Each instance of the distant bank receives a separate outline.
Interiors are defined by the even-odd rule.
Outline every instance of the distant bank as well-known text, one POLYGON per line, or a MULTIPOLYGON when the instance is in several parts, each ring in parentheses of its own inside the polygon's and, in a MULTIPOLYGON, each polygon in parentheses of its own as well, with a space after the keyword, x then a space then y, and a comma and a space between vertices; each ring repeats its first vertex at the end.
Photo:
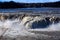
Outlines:
POLYGON ((3 9, 6 8, 4 9, 11 8, 9 9, 14 8, 36 8, 47 7, 51 7, 56 8, 54 7, 60 8, 60 1, 56 2, 43 3, 19 3, 12 1, 8 2, 0 2, 0 9, 3 9))

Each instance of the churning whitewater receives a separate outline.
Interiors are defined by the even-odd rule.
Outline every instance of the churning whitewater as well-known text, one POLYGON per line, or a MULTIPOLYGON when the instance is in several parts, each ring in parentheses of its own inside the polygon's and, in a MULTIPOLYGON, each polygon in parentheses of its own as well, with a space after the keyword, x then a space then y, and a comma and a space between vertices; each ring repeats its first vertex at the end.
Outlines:
POLYGON ((44 20, 42 19, 44 18, 38 17, 34 17, 36 18, 30 17, 25 17, 21 20, 16 18, 17 19, 9 20, 11 19, 4 20, 0 20, 0 36, 4 35, 2 36, 13 37, 17 37, 18 35, 23 36, 35 36, 35 33, 29 32, 32 31, 60 31, 60 23, 55 23, 57 24, 52 23, 51 25, 47 25, 49 26, 45 28, 40 28, 32 29, 31 26, 33 23, 34 22, 38 21, 37 22, 44 20))
POLYGON ((58 22, 58 17, 56 21, 53 20, 55 20, 54 17, 49 19, 48 21, 48 18, 46 18, 35 16, 37 17, 24 17, 22 21, 23 24, 25 24, 25 27, 29 29, 31 31, 60 31, 60 19, 58 22), (46 19, 47 19, 47 20, 46 21, 46 19), (49 20, 50 20, 50 21, 49 22, 49 20))
POLYGON ((10 20, 0 21, 0 34, 1 32, 0 37, 1 35, 11 37, 16 37, 17 35, 24 36, 30 35, 34 35, 34 33, 32 33, 28 32, 28 29, 24 27, 26 26, 23 25, 23 21, 22 23, 19 19, 14 19, 16 20, 10 20), (5 33, 4 34, 4 32, 5 32, 5 33))

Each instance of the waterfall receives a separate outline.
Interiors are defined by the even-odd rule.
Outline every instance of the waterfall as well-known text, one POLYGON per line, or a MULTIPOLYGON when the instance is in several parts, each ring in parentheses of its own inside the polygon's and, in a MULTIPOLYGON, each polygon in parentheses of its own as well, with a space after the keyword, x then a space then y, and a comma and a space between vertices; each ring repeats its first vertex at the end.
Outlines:
POLYGON ((30 16, 29 17, 28 16, 23 18, 23 19, 21 20, 19 18, 16 18, 16 19, 7 19, 7 20, 0 20, 0 36, 5 36, 6 37, 7 36, 7 37, 12 37, 12 38, 17 37, 19 34, 20 36, 35 36, 36 34, 31 32, 31 31, 60 31, 60 23, 56 23, 55 25, 52 21, 50 22, 49 20, 46 20, 45 18, 37 16, 36 17, 30 17, 30 16), (32 26, 34 24, 34 27, 36 27, 35 29, 32 28, 33 26, 32 26), (43 27, 43 25, 48 27, 43 27), (39 28, 37 28, 39 26, 39 28), (51 22, 52 22, 52 23, 51 22), (35 24, 34 24, 35 23, 35 24), (39 25, 38 24, 39 24, 39 25), (38 26, 37 25, 38 25, 38 26))
POLYGON ((6 20, 3 22, 4 21, 0 21, 0 34, 1 32, 0 36, 4 36, 11 37, 17 37, 18 35, 23 36, 31 35, 30 36, 35 34, 27 31, 29 30, 23 25, 22 21, 18 19, 12 20, 8 20, 10 19, 6 20))

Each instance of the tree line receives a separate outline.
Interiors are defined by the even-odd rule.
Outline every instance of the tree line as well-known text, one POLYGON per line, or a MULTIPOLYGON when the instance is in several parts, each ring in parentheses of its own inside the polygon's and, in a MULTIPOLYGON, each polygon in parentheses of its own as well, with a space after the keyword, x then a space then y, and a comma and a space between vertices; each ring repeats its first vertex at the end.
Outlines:
POLYGON ((56 2, 43 3, 19 3, 12 1, 8 2, 0 2, 0 8, 34 8, 47 7, 58 7, 56 8, 60 7, 60 1, 56 2))

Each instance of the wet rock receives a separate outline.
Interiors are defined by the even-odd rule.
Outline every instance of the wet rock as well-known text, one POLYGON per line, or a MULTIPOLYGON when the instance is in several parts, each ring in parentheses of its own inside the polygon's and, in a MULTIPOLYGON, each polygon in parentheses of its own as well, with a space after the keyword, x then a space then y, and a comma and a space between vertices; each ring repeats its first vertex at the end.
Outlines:
POLYGON ((52 24, 51 20, 50 22, 50 17, 46 17, 45 19, 48 24, 52 24))
POLYGON ((58 23, 60 20, 60 18, 56 18, 55 23, 58 23))
POLYGON ((18 18, 18 15, 14 15, 12 18, 14 19, 18 18))
POLYGON ((50 18, 50 17, 46 17, 45 20, 47 21, 51 21, 49 20, 50 18))
POLYGON ((10 15, 9 14, 8 19, 12 19, 14 16, 15 15, 10 15))
POLYGON ((49 18, 50 22, 54 23, 58 23, 60 20, 60 18, 58 17, 53 17, 55 16, 51 17, 50 20, 49 18))
POLYGON ((10 15, 9 14, 8 19, 14 19, 18 18, 18 15, 10 15))
POLYGON ((20 15, 19 14, 19 19, 21 19, 21 20, 26 17, 28 17, 28 15, 24 14, 20 15))

